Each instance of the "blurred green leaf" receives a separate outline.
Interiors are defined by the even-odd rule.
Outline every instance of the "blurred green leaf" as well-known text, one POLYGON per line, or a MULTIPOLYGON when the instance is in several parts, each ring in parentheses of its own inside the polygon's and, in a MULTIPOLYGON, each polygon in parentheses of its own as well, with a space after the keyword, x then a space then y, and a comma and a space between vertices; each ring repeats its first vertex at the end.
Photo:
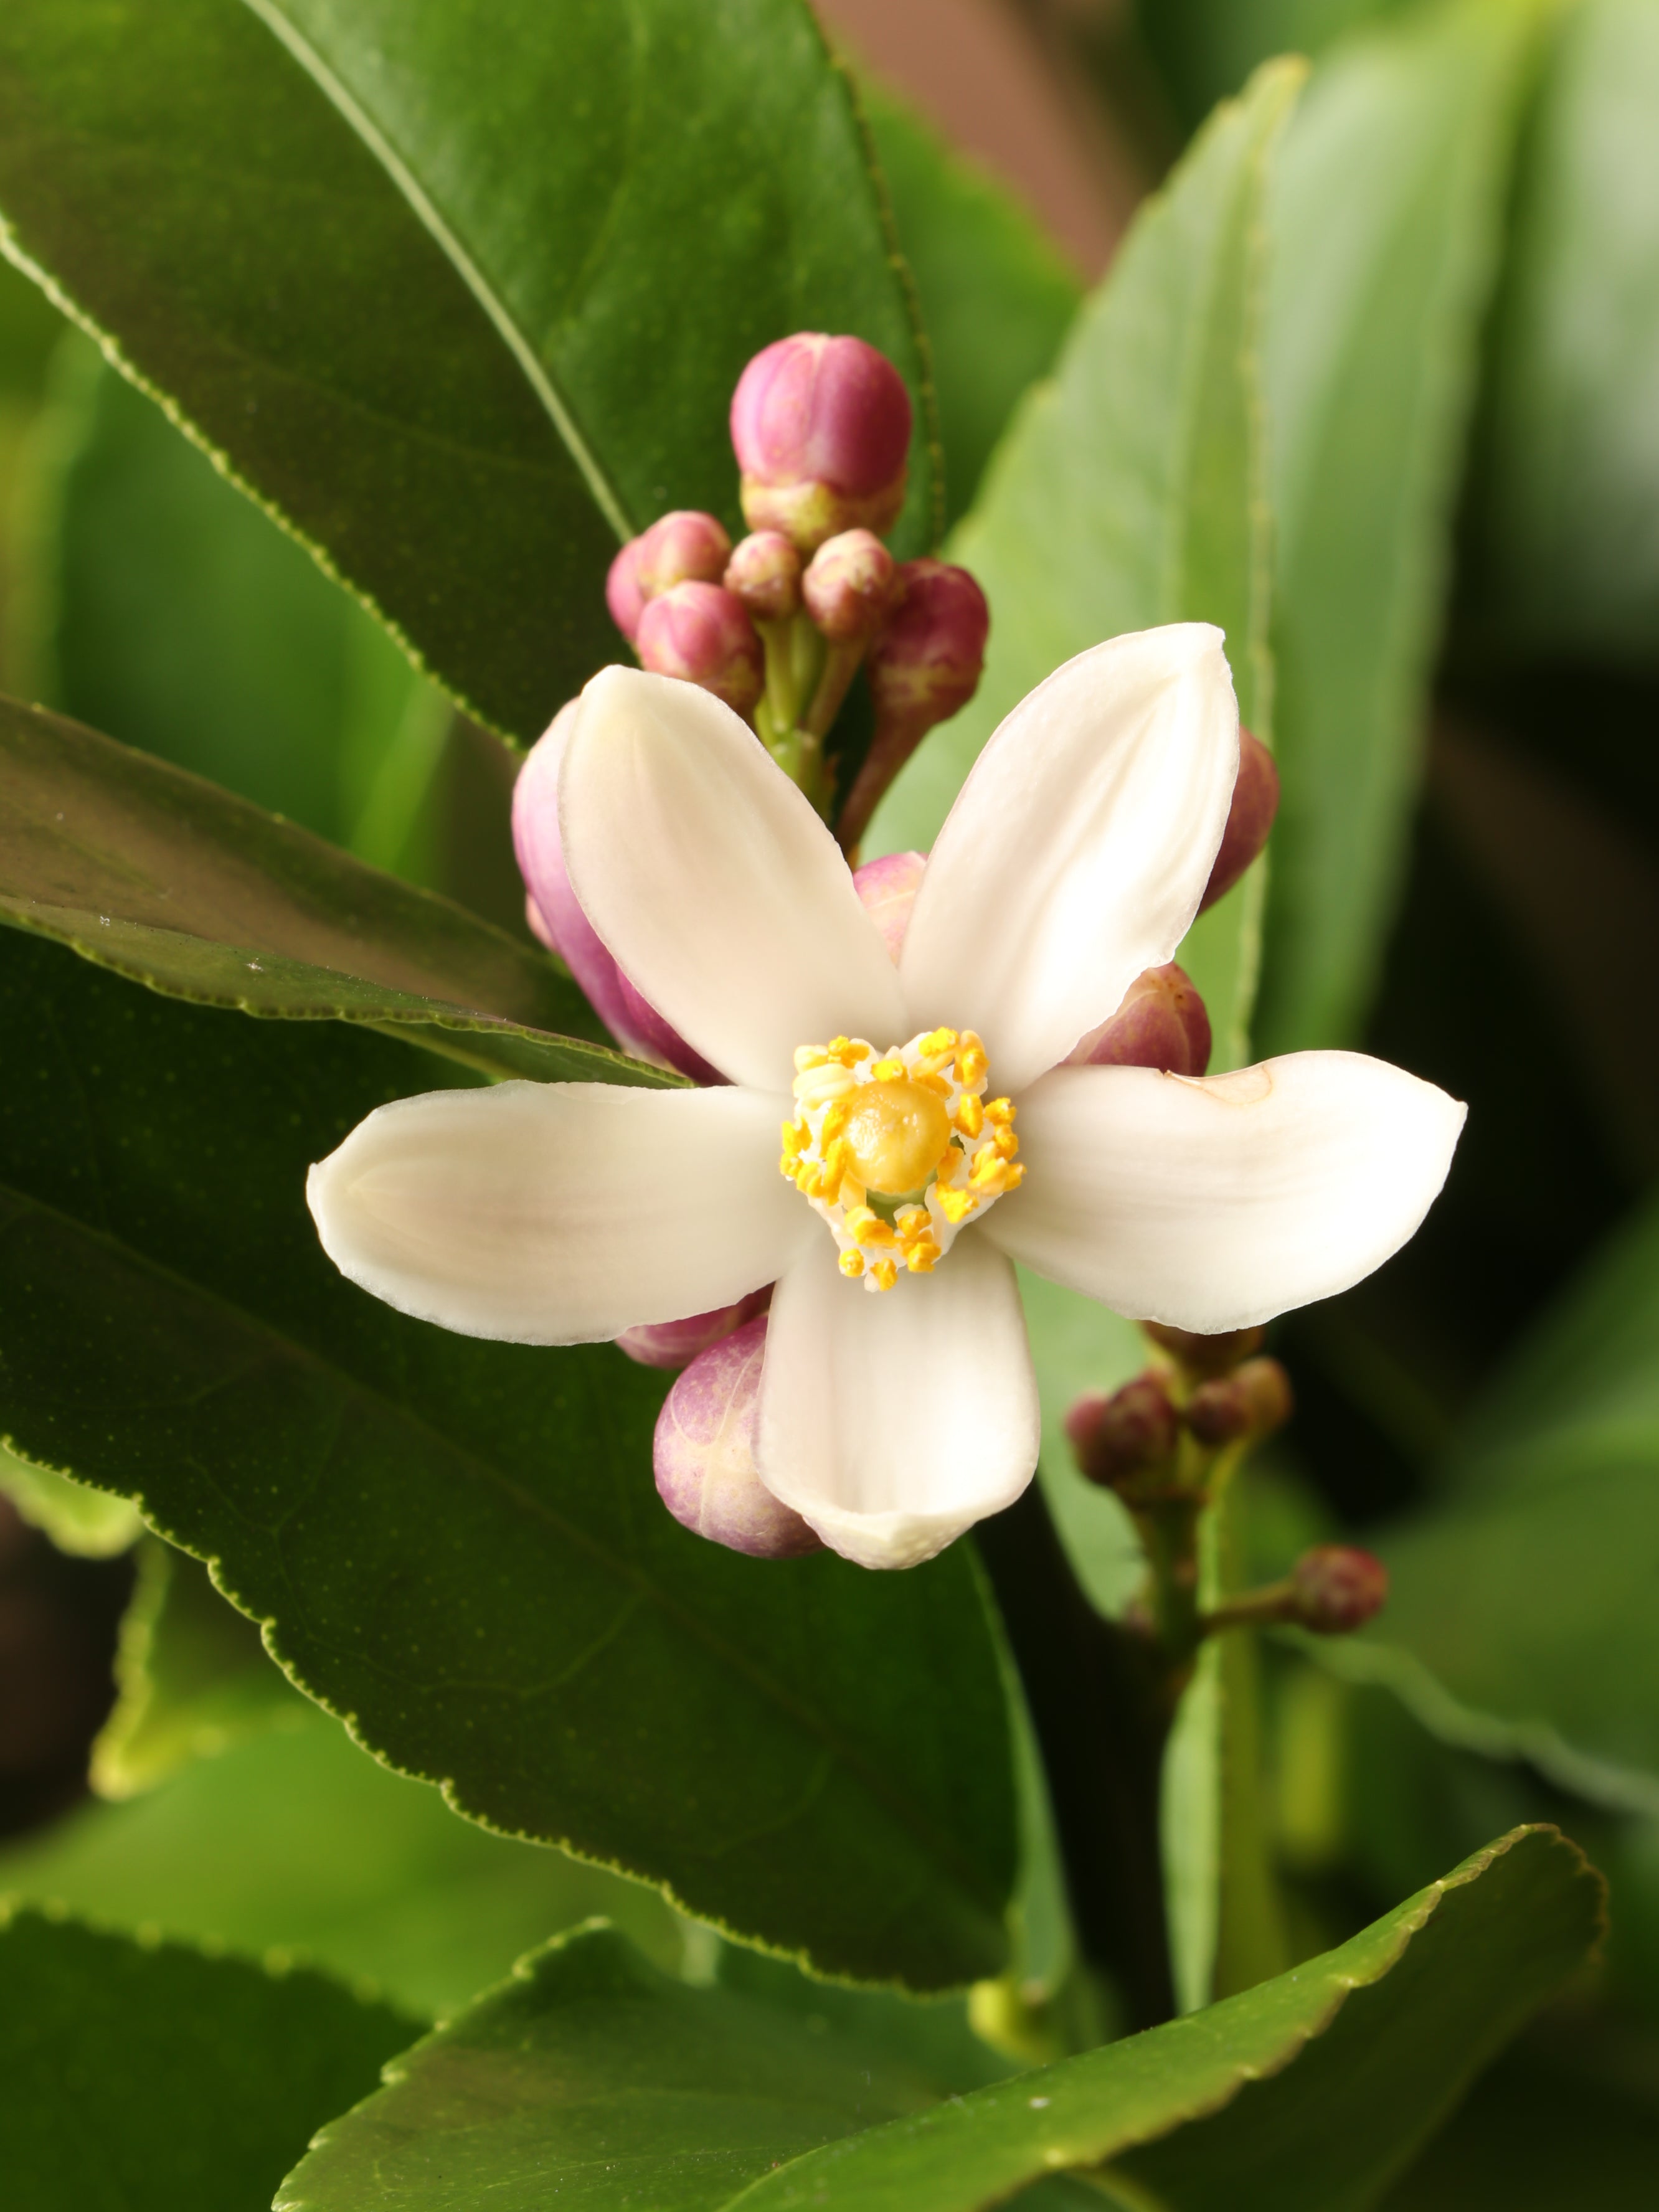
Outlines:
POLYGON ((82 1485, 49 1469, 31 1464, 0 1445, 0 1494, 9 1498, 25 1522, 43 1530, 58 1550, 79 1557, 109 1558, 130 1548, 142 1532, 142 1521, 131 1502, 82 1485))
POLYGON ((185 2206, 216 2212, 262 2206, 322 2116, 373 2088, 381 2064, 410 2039, 416 2023, 386 2005, 364 2002, 325 1976, 304 1970, 279 1973, 168 1943, 141 1943, 33 1911, 0 1910, 0 2166, 18 2212, 179 2212, 185 2206))
POLYGON ((0 1847, 0 1892, 58 1901, 103 1923, 224 1944, 257 1957, 275 1948, 353 1979, 368 1978, 398 2004, 428 2018, 450 2013, 505 1974, 517 1956, 592 1913, 611 1917, 665 1971, 678 1971, 687 1945, 682 1924, 657 1891, 544 1846, 493 1834, 450 1811, 436 1789, 396 1774, 355 1745, 338 1723, 289 1692, 295 1722, 182 1767, 139 1799, 76 1807, 53 1826, 0 1847))
POLYGON ((1036 221, 1001 185, 947 146, 911 108, 877 83, 862 88, 862 98, 926 328, 945 462, 946 524, 952 526, 973 503, 988 461, 1018 399, 1030 386, 1049 373, 1083 295, 1081 283, 1036 221))
POLYGON ((643 2202, 678 2211, 845 2205, 869 2212, 974 2212, 1060 2168, 1087 2172, 1109 2201, 1197 2212, 1352 2212, 1375 2202, 1486 2060, 1584 1955, 1598 1932, 1601 1886, 1573 1845, 1536 1828, 1503 1839, 1339 1949, 1206 2013, 990 2087, 933 2103, 922 2081, 842 2041, 828 2021, 814 2037, 797 2015, 663 1981, 607 1932, 569 1937, 407 2056, 386 2089, 325 2130, 278 2197, 283 2212, 332 2212, 379 2200, 425 2212, 487 2201, 509 2212, 545 2203, 550 2185, 578 2183, 593 2207, 643 2202))
MULTIPOLYGON (((601 593, 616 539, 674 506, 736 511, 725 410, 744 359, 768 341, 800 326, 856 331, 890 355, 920 392, 917 347, 849 97, 801 0, 730 0, 690 15, 672 0, 503 0, 489 30, 432 0, 335 7, 322 0, 104 0, 91 9, 21 0, 0 29, 0 194, 13 253, 52 277, 137 378, 168 398, 206 445, 380 611, 442 683, 486 720, 526 739, 617 647, 601 593)), ((902 550, 919 550, 931 534, 932 468, 920 418, 902 550)))
POLYGON ((1451 0, 1411 9, 1335 47, 1316 70, 1285 139, 1270 194, 1272 255, 1263 357, 1271 434, 1275 552, 1273 635, 1278 672, 1276 729, 1285 795, 1274 836, 1258 1043, 1272 1052, 1350 1042, 1374 987, 1400 883, 1419 772, 1425 695, 1439 638, 1452 521, 1475 385, 1480 329, 1495 281, 1516 128, 1547 9, 1536 0, 1451 0))
POLYGON ((131 988, 51 945, 0 931, 0 1009, 16 1045, 0 1103, 0 1208, 9 1257, 0 1291, 0 1426, 25 1453, 142 1499, 158 1531, 214 1563, 219 1587, 266 1626, 266 1644, 297 1680, 401 1767, 445 1782, 453 1803, 492 1826, 572 1847, 668 1886, 690 1911, 850 1974, 940 1988, 999 1970, 1016 1864, 1008 1718, 992 1630, 967 1548, 903 1576, 870 1575, 829 1554, 783 1565, 747 1559, 692 1536, 663 1511, 650 1483, 651 1434, 665 1381, 607 1346, 546 1351, 460 1338, 397 1315, 339 1278, 320 1250, 302 1201, 305 1171, 375 1106, 408 1090, 409 1059, 390 1042, 340 1023, 242 1023, 131 988))
POLYGON ((1134 11, 1139 31, 1154 59, 1181 120, 1188 130, 1199 126, 1217 100, 1236 93, 1255 67, 1273 55, 1291 52, 1312 56, 1354 24, 1400 4, 1400 0, 1137 0, 1134 11))

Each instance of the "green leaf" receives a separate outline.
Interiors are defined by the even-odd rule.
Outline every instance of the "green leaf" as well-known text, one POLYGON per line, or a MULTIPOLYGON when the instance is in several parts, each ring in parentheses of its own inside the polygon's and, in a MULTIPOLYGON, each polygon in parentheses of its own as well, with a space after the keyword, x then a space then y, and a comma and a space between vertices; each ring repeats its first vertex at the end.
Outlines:
POLYGON ((91 2206, 133 2212, 219 2211, 264 2205, 323 2114, 372 2088, 382 2063, 408 2040, 415 2023, 384 2004, 364 2002, 325 1976, 305 1971, 279 1973, 168 1943, 139 1943, 48 1915, 0 1908, 0 2160, 10 2201, 30 2212, 87 2212, 91 2206))
POLYGON ((131 988, 53 946, 0 932, 0 1001, 15 1048, 1 1100, 0 1427, 25 1453, 142 1499, 157 1530, 214 1564, 218 1586, 265 1626, 267 1645, 297 1680, 397 1765, 444 1783, 458 1808, 507 1831, 560 1843, 668 1886, 690 1911, 850 1974, 939 1988, 998 1970, 1016 1850, 1008 1728, 996 1651, 971 1556, 964 1547, 905 1576, 869 1575, 830 1555, 786 1564, 750 1561, 691 1536, 662 1510, 650 1484, 650 1439, 665 1382, 607 1346, 552 1352, 462 1339, 397 1315, 344 1282, 321 1254, 301 1199, 306 1170, 374 1107, 408 1089, 409 1060, 388 1041, 337 1023, 241 1023, 131 988))
POLYGON ((364 866, 319 839, 197 778, 40 710, 0 699, 0 919, 70 945, 86 957, 171 995, 253 1013, 386 1024, 431 1049, 492 1073, 658 1084, 679 1080, 617 1053, 573 982, 552 961, 447 901, 364 866))
POLYGON ((57 1473, 22 1460, 0 1444, 0 1492, 29 1525, 40 1528, 59 1551, 82 1557, 108 1558, 129 1549, 141 1534, 143 1522, 131 1502, 77 1483, 57 1473))
POLYGON ((1534 0, 1455 0, 1413 9, 1355 35, 1321 63, 1287 136, 1271 192, 1272 258, 1263 363, 1272 434, 1277 744, 1285 784, 1273 855, 1258 1046, 1273 1053, 1351 1041, 1374 986, 1399 885, 1419 780, 1425 696, 1438 641, 1452 520, 1476 377, 1480 327, 1494 285, 1517 123, 1546 10, 1534 0))
POLYGON ((486 2201, 503 2212, 529 2212, 557 2187, 595 2208, 647 2202, 668 2212, 841 2205, 872 2212, 975 2212, 1057 2171, 1087 2172, 1110 2200, 1174 2211, 1353 2212, 1375 2201, 1483 2063, 1584 1955, 1599 1932, 1601 1885, 1575 1848, 1548 1829, 1517 1830, 1337 1950, 1209 2011, 1012 2080, 929 2104, 921 2083, 868 2050, 724 1990, 693 1991, 653 1973, 608 1931, 568 1937, 398 2063, 384 2090, 324 2130, 277 2198, 283 2212, 336 2212, 379 2203, 429 2212, 486 2201))
POLYGON ((1650 1598, 1659 1565, 1659 1386, 1652 1352, 1659 1320, 1659 1209, 1650 1204, 1589 1267, 1492 1382, 1447 1456, 1436 1502, 1378 1545, 1392 1574, 1389 1603, 1371 1632, 1321 1657, 1340 1670, 1389 1683, 1431 1729, 1478 1748, 1525 1754, 1559 1781, 1594 1798, 1659 1813, 1659 1651, 1650 1598))
POLYGON ((201 1563, 151 1537, 140 1547, 137 1589, 123 1623, 116 1663, 117 1701, 93 1747, 89 1779, 100 1796, 118 1799, 146 1790, 194 1758, 216 1756, 240 1738, 273 1726, 296 1725, 307 1709, 264 1651, 257 1626, 218 1595, 201 1563))
POLYGON ((611 1917, 666 1972, 678 1972, 691 1944, 709 1942, 705 1930, 686 1929, 657 1891, 540 1845, 493 1834, 450 1811, 435 1789, 396 1774, 358 1747, 334 1719, 289 1692, 296 1720, 183 1767, 138 1799, 77 1806, 54 1825, 0 1847, 0 1892, 61 1903, 100 1923, 228 1946, 258 1959, 274 1948, 355 1980, 369 1979, 396 2003, 428 2019, 453 2012, 506 1973, 517 1956, 592 1913, 611 1917))
POLYGON ((1532 658, 1555 651, 1652 660, 1659 651, 1659 554, 1651 522, 1659 497, 1659 447, 1653 438, 1651 398, 1659 369, 1659 168, 1651 124, 1659 92, 1659 18, 1644 0, 1589 0, 1565 11, 1524 155, 1506 279, 1490 351, 1491 378, 1475 520, 1477 556, 1472 614, 1505 645, 1532 658))
POLYGON ((1140 0, 1135 10, 1141 33, 1187 128, 1196 127, 1217 100, 1236 92, 1254 68, 1272 56, 1283 52, 1315 53, 1353 24, 1398 5, 1400 0, 1140 0))
MULTIPOLYGON (((0 195, 13 253, 50 277, 137 378, 165 396, 208 447, 382 613, 444 684, 488 721, 526 739, 617 646, 601 596, 616 538, 675 506, 735 512, 735 470, 724 439, 730 390, 750 353, 792 328, 854 330, 890 355, 920 394, 917 346, 850 99, 801 0, 732 0, 690 14, 674 0, 509 0, 492 9, 489 33, 435 0, 339 7, 206 0, 111 0, 92 10, 21 0, 0 29, 0 195)), ((933 489, 921 416, 901 550, 917 551, 928 537, 933 489)))
POLYGON ((1000 184, 957 154, 905 103, 874 83, 862 87, 862 97, 906 260, 912 273, 927 332, 945 464, 946 524, 952 526, 972 504, 988 462, 1018 400, 1030 385, 1049 372, 1083 295, 1079 281, 1033 217, 1000 184))

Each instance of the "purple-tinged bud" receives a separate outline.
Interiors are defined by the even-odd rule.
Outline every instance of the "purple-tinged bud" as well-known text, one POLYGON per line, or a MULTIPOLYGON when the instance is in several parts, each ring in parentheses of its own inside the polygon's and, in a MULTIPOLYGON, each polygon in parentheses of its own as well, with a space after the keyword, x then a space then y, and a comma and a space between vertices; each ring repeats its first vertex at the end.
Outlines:
POLYGON ((836 820, 836 833, 844 850, 854 848, 885 791, 927 731, 955 713, 973 696, 981 675, 990 614, 981 587, 966 570, 930 559, 903 563, 897 568, 889 618, 869 647, 865 664, 875 711, 876 736, 836 820))
POLYGON ((884 856, 860 866, 854 873, 854 885, 865 908, 880 932, 894 965, 898 963, 915 896, 927 868, 927 855, 908 850, 884 856))
POLYGON ((1386 1602, 1389 1577, 1383 1563, 1369 1552, 1352 1546, 1326 1545, 1311 1548, 1297 1562, 1290 1578, 1294 1608, 1290 1617, 1304 1628, 1319 1634, 1341 1634, 1355 1631, 1374 1617, 1386 1602))
POLYGON ((1287 1374, 1278 1360, 1259 1358, 1246 1361, 1230 1374, 1210 1378, 1195 1388, 1182 1410, 1188 1431, 1201 1443, 1214 1449, 1244 1438, 1261 1439, 1282 1426, 1292 1413, 1293 1398, 1287 1374))
POLYGON ((1141 1323, 1142 1331, 1190 1374, 1203 1376, 1224 1375, 1256 1353, 1266 1340, 1266 1328, 1260 1326, 1210 1335, 1195 1334, 1165 1324, 1148 1321, 1141 1323))
POLYGON ((675 586, 686 581, 720 583, 732 552, 730 537, 716 517, 696 510, 677 510, 665 515, 623 548, 612 562, 607 577, 606 600, 612 619, 631 644, 636 641, 645 605, 675 586))
POLYGON ((1109 1396, 1092 1394, 1077 1401, 1066 1416, 1065 1427, 1080 1471, 1089 1481, 1110 1488, 1148 1468, 1162 1465, 1172 1457, 1177 1443, 1178 1422, 1175 1408, 1159 1377, 1147 1373, 1133 1379, 1109 1396))
POLYGON ((814 624, 831 643, 848 644, 866 641, 882 623, 894 593, 896 567, 885 546, 868 530, 854 529, 829 538, 815 553, 802 578, 802 596, 814 624))
POLYGON ((662 1370, 681 1370, 709 1348, 769 1308, 773 1291, 770 1285, 730 1306, 672 1322, 633 1327, 613 1341, 635 1364, 662 1370))
POLYGON ((526 886, 526 918, 535 935, 563 959, 590 1004, 624 1050, 686 1074, 701 1084, 717 1085, 724 1079, 645 1001, 622 973, 575 896, 563 863, 557 808, 559 766, 581 704, 579 700, 568 702, 527 757, 514 783, 511 825, 516 854, 526 886))
POLYGON ((912 417, 908 395, 896 370, 879 352, 856 337, 802 332, 769 345, 748 363, 736 387, 731 407, 731 437, 740 467, 743 510, 752 531, 777 529, 806 552, 854 526, 884 532, 902 507, 912 417))
POLYGON ((1279 805, 1280 789, 1279 774, 1272 754, 1251 732, 1241 726, 1239 769, 1226 824, 1199 911, 1206 911, 1239 880, 1267 842, 1279 805))
POLYGON ((687 1528, 726 1547, 757 1557, 787 1559, 821 1549, 821 1540, 804 1521, 767 1491, 754 1466, 754 1441, 768 1317, 761 1315, 701 1352, 682 1373, 667 1395, 656 1425, 653 1457, 657 1489, 670 1513, 687 1528))
POLYGON ((776 530, 763 530, 744 538, 734 549, 722 580, 726 588, 739 599, 756 623, 791 620, 801 605, 802 556, 790 538, 776 530))
POLYGON ((1068 1064, 1132 1066, 1153 1068, 1187 1077, 1201 1077, 1207 1068, 1212 1048, 1211 1025, 1202 999, 1181 967, 1171 963, 1143 972, 1132 985, 1115 1014, 1082 1038, 1068 1056, 1068 1064))
POLYGON ((757 703, 765 685, 763 647, 741 600, 719 585, 685 581, 648 601, 641 620, 635 642, 642 665, 653 672, 695 684, 717 696, 740 714, 747 715, 757 703))

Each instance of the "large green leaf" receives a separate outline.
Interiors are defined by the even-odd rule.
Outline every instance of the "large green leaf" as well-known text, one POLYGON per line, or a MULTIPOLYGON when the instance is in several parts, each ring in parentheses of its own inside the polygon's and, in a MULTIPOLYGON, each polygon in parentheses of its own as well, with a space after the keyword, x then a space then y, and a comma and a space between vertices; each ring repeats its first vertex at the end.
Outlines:
POLYGON ((1419 774, 1424 698, 1440 633, 1450 531, 1475 383, 1480 327, 1496 276, 1516 129, 1545 9, 1536 0, 1435 0, 1358 33, 1321 63, 1287 136, 1271 192, 1273 250, 1264 352, 1276 549, 1273 633, 1278 673, 1276 731, 1285 791, 1273 852, 1258 1045, 1273 1052, 1351 1041, 1375 981, 1397 890, 1419 774))
POLYGON ((434 1050, 495 1073, 652 1084, 678 1080, 617 1053, 572 981, 550 960, 448 902, 400 882, 216 787, 44 711, 0 699, 0 919, 70 944, 88 958, 172 995, 261 1014, 386 1024, 434 1050))
MULTIPOLYGON (((515 0, 491 9, 489 36, 438 0, 340 8, 217 0, 20 0, 0 29, 0 197, 12 252, 48 276, 136 375, 167 397, 208 446, 388 618, 444 684, 498 726, 526 738, 617 646, 602 605, 603 573, 617 537, 674 505, 735 508, 724 410, 747 354, 793 327, 855 330, 892 356, 920 391, 916 345, 849 97, 801 0, 731 0, 690 12, 672 0, 515 0)), ((915 551, 928 534, 933 483, 920 427, 905 544, 915 551)))
POLYGON ((570 1937, 399 2061, 383 2091, 325 2130, 278 2197, 282 2212, 363 2212, 375 2205, 435 2212, 481 2203, 518 2212, 560 2198, 598 2208, 647 2203, 669 2212, 848 2206, 861 2212, 974 2212, 1067 2168, 1091 2175, 1109 2201, 1182 2212, 1354 2212, 1375 2202, 1485 2061, 1590 1948, 1599 1928, 1601 1884, 1554 1831, 1530 1829, 1493 1845, 1339 1949, 1206 2013, 942 2102, 928 2100, 925 2078, 837 2033, 724 1991, 692 1991, 656 1975, 608 1932, 570 1937))
POLYGON ((257 2212, 304 2146, 319 2116, 372 2088, 382 2063, 408 2040, 415 2022, 385 2004, 366 2002, 326 1977, 305 1970, 280 1973, 169 1943, 136 1942, 47 1915, 0 1907, 0 2170, 17 2212, 257 2212))
POLYGON ((830 1555, 786 1564, 750 1561, 690 1535, 659 1507, 648 1470, 663 1380, 606 1346, 554 1352, 465 1340, 398 1316, 338 1278, 319 1250, 302 1201, 304 1172, 370 1109, 409 1088, 410 1059, 391 1042, 339 1023, 244 1023, 131 988, 54 946, 0 931, 0 1018, 15 1044, 1 1102, 0 1431, 27 1455, 141 1498, 159 1531, 216 1564, 219 1586, 266 1626, 266 1643, 301 1685, 351 1719, 363 1740, 493 1826, 571 1846, 667 1885, 690 1911, 848 1972, 937 1987, 997 1970, 1015 1855, 1008 1727, 994 1638, 966 1548, 906 1576, 869 1575, 830 1555))
POLYGON ((689 1930, 656 1891, 539 1845, 493 1834, 448 1810, 436 1789, 395 1774, 356 1746, 337 1722, 289 1691, 295 1722, 187 1765, 139 1799, 77 1806, 52 1827, 10 1840, 0 1851, 0 1892, 61 1903, 102 1923, 222 1944, 257 1958, 274 1948, 378 1987, 398 2004, 429 2019, 454 2010, 505 1974, 516 1957, 592 1913, 610 1917, 665 1971, 678 1972, 690 1942, 708 1942, 706 1930, 689 1930))
POLYGON ((1195 128, 1218 100, 1234 93, 1261 62, 1279 52, 1316 53, 1353 23, 1398 4, 1399 0, 1139 0, 1133 13, 1182 123, 1195 128))

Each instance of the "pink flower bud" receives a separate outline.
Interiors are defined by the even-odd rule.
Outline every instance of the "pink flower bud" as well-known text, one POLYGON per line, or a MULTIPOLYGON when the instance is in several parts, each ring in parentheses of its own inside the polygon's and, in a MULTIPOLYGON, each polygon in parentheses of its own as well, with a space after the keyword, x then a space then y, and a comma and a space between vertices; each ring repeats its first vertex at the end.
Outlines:
POLYGON ((792 541, 779 531, 764 529, 744 538, 734 550, 722 579, 726 589, 738 598, 756 623, 787 621, 798 611, 801 603, 801 555, 792 541))
POLYGON ((752 530, 777 529, 809 551, 837 532, 860 525, 880 532, 890 526, 902 506, 912 419, 909 397, 897 372, 880 353, 856 337, 803 332, 775 343, 748 362, 731 403, 731 434, 742 476, 742 507, 752 530))
POLYGON ((687 1528, 726 1547, 757 1557, 785 1559, 819 1550, 822 1541, 801 1518, 771 1496, 757 1473, 752 1454, 768 1317, 761 1315, 701 1352, 678 1378, 664 1404, 654 1431, 653 1467, 657 1488, 670 1513, 687 1528))
POLYGON ((641 618, 635 642, 643 666, 654 672, 692 683, 710 691, 742 715, 750 713, 764 688, 764 664, 762 646, 742 602, 720 585, 694 581, 678 584, 648 602, 641 618))
POLYGON ((1167 1462, 1174 1455, 1179 1431, 1176 1410, 1159 1377, 1147 1373, 1134 1378, 1109 1396, 1093 1393, 1077 1401, 1066 1416, 1065 1427, 1079 1468, 1090 1482, 1113 1488, 1127 1478, 1167 1462))
POLYGON ((723 1079, 652 1009, 622 974, 578 902, 564 866, 558 821, 557 793, 559 766, 581 702, 568 702, 526 759, 514 785, 511 824, 515 852, 526 886, 526 917, 534 933, 565 962, 590 1004, 624 1050, 713 1085, 723 1079))
POLYGON ((896 571, 892 557, 878 538, 867 530, 854 529, 829 538, 815 553, 802 578, 802 595, 814 624, 831 643, 854 643, 868 639, 881 624, 892 597, 896 571))
POLYGON ((1171 963, 1140 974, 1114 1014, 1081 1040, 1067 1057, 1068 1064, 1117 1065, 1150 1067, 1188 1077, 1202 1076, 1207 1068, 1212 1046, 1211 1025, 1201 998, 1180 966, 1171 963))
POLYGON ((617 1347, 638 1364, 664 1370, 682 1370, 702 1353, 769 1308, 773 1290, 769 1286, 732 1305, 672 1322, 632 1328, 615 1340, 617 1347))
POLYGON ((1195 1389, 1182 1410, 1187 1428, 1200 1443, 1214 1449, 1245 1438, 1259 1439, 1274 1431, 1288 1420, 1294 1407, 1289 1378, 1280 1363, 1271 1358, 1250 1358, 1229 1374, 1207 1379, 1195 1389))
POLYGON ((910 851, 886 855, 863 865, 854 872, 854 885, 865 908, 879 929, 893 963, 897 964, 915 896, 926 871, 927 857, 920 853, 910 851))
POLYGON ((696 510, 678 510, 665 515, 623 548, 612 562, 607 577, 606 599, 611 616, 630 643, 635 642, 645 605, 682 581, 720 582, 731 554, 730 537, 716 517, 696 510))
POLYGON ((1225 1374, 1253 1356, 1266 1340, 1266 1329, 1260 1326, 1211 1335, 1196 1334, 1162 1323, 1144 1321, 1140 1325, 1145 1334, 1166 1352, 1189 1374, 1203 1376, 1225 1374))
POLYGON ((854 848, 884 794, 926 732, 958 710, 977 690, 989 626, 989 611, 980 587, 968 571, 936 561, 921 559, 898 567, 888 621, 871 645, 865 663, 876 714, 876 737, 841 810, 836 830, 844 849, 854 848))
POLYGON ((1201 914, 1235 884, 1264 848, 1274 821, 1279 800, 1279 778, 1273 756, 1249 731, 1241 727, 1239 769, 1226 826, 1199 910, 1201 914))
POLYGON ((1386 1601, 1389 1586, 1389 1573, 1383 1563, 1365 1550, 1349 1546, 1327 1545, 1311 1548, 1297 1561, 1290 1576, 1294 1607, 1291 1617, 1300 1626, 1317 1634, 1338 1634, 1353 1632, 1376 1615, 1386 1601))

